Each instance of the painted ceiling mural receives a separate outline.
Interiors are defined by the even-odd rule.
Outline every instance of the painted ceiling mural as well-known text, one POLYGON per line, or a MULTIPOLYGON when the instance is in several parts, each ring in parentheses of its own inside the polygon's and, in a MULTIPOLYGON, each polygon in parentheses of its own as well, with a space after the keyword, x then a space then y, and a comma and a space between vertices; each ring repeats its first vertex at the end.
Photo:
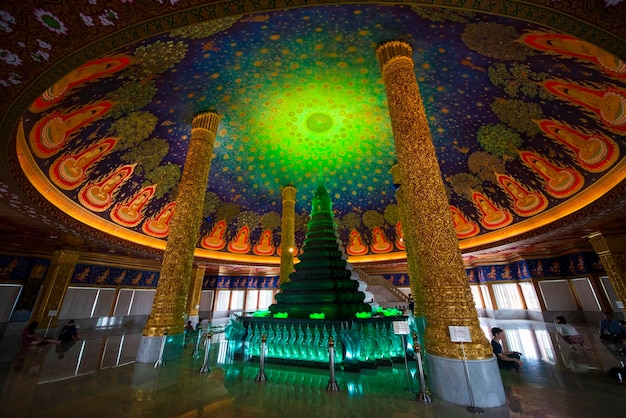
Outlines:
POLYGON ((331 196, 341 238, 349 255, 381 254, 404 250, 391 170, 395 162, 393 138, 375 47, 388 39, 404 39, 413 46, 416 73, 450 202, 450 210, 460 242, 517 228, 564 207, 589 192, 624 163, 626 124, 626 63, 593 44, 531 23, 484 14, 413 6, 343 5, 304 8, 228 17, 171 31, 123 48, 79 66, 47 89, 23 115, 23 140, 37 166, 64 197, 113 225, 156 239, 167 239, 194 114, 212 109, 221 116, 208 183, 199 248, 237 254, 278 255, 280 236, 281 187, 290 183, 297 188, 297 243, 301 246, 311 201, 318 184, 324 184, 331 196))

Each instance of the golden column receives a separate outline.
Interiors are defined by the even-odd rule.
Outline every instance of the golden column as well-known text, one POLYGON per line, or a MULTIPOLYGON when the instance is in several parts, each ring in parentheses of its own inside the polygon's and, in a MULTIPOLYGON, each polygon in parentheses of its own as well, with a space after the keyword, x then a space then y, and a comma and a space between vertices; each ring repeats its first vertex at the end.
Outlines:
POLYGON ((199 266, 192 269, 191 277, 187 301, 187 309, 188 319, 192 321, 192 323, 197 323, 199 316, 199 308, 202 292, 203 281, 206 269, 207 268, 199 266))
MULTIPOLYGON (((402 187, 402 182, 400 170, 398 164, 395 164, 391 170, 394 186, 396 189, 396 199, 398 207, 399 218, 401 222, 403 230, 403 236, 407 253, 409 252, 409 248, 414 248, 415 244, 411 242, 413 235, 404 233, 408 225, 407 218, 407 201, 404 196, 404 190, 402 187)), ((424 313, 424 303, 422 289, 422 285, 418 271, 413 258, 407 257, 407 265, 410 282, 410 286, 415 305, 413 313, 416 318, 421 318, 422 320, 418 322, 422 333, 424 313)))
MULTIPOLYGON (((618 300, 626 305, 626 234, 614 234, 606 235, 600 232, 596 232, 589 235, 590 241, 595 251, 599 256, 602 264, 616 293, 618 300)), ((622 308, 622 312, 626 313, 626 309, 622 308)))
POLYGON ((80 256, 80 252, 68 250, 56 250, 53 254, 50 266, 43 283, 36 305, 33 309, 31 320, 35 320, 39 322, 39 328, 45 328, 49 324, 51 328, 56 327, 58 321, 58 312, 60 309, 69 284, 80 256), (48 315, 49 311, 56 311, 57 314, 52 316, 51 321, 48 315))
POLYGON ((151 312, 143 332, 144 337, 161 337, 166 330, 169 334, 183 333, 184 317, 195 250, 198 237, 204 200, 217 128, 219 123, 219 116, 211 112, 196 115, 192 121, 192 132, 181 181, 179 185, 175 211, 170 226, 170 232, 164 254, 159 281, 151 312))
POLYGON ((296 188, 290 184, 282 188, 282 207, 281 230, 281 254, 280 273, 279 284, 290 282, 289 275, 293 271, 295 243, 295 206, 296 188))
POLYGON ((403 233, 407 238, 407 255, 415 272, 411 279, 416 281, 415 275, 420 278, 427 326, 425 342, 428 353, 449 358, 463 358, 460 345, 451 342, 448 326, 469 326, 472 343, 465 344, 465 353, 468 359, 485 359, 493 356, 490 344, 481 328, 465 272, 438 162, 414 71, 411 45, 402 41, 391 41, 379 46, 376 50, 385 85, 398 163, 400 170, 403 197, 399 203, 404 203, 406 216, 403 233))

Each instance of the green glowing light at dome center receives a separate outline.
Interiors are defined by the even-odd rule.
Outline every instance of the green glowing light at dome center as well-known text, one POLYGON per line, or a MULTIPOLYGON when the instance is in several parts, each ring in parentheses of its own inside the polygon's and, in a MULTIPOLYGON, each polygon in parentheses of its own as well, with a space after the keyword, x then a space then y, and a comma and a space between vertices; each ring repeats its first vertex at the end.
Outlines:
POLYGON ((332 126, 333 122, 332 118, 326 114, 320 113, 316 113, 311 115, 307 118, 306 124, 308 129, 314 132, 320 133, 328 130, 332 126))

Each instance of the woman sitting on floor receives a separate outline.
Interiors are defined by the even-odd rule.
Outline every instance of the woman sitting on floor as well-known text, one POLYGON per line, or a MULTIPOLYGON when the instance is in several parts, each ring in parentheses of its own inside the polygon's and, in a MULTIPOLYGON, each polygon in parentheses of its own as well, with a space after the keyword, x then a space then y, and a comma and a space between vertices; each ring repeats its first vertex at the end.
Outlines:
POLYGON ((562 339, 568 343, 574 349, 578 344, 584 351, 584 339, 576 330, 572 325, 568 324, 564 316, 557 316, 555 320, 556 329, 562 339))

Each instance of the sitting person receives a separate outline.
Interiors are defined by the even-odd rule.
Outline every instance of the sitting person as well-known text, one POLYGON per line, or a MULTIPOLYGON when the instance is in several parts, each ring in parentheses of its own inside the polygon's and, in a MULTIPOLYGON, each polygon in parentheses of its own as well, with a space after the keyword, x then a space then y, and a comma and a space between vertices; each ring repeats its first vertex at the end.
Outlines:
POLYGON ((583 338, 572 325, 568 324, 564 316, 557 316, 555 320, 556 329, 562 339, 566 341, 572 348, 574 348, 577 343, 580 347, 584 349, 584 340, 583 338))
POLYGON ((191 322, 189 319, 186 324, 184 328, 184 330, 186 334, 190 333, 194 331, 194 327, 193 327, 191 322))
POLYGON ((60 331, 58 339, 63 342, 73 341, 77 341, 79 338, 77 329, 75 325, 75 321, 72 319, 60 331))
POLYGON ((38 326, 38 321, 33 321, 26 327, 24 329, 22 333, 21 345, 20 349, 20 353, 28 352, 30 350, 31 346, 37 344, 41 342, 36 333, 36 330, 38 326))
POLYGON ((499 368, 506 370, 510 370, 515 372, 519 372, 523 364, 521 360, 521 353, 509 351, 505 352, 500 344, 503 334, 503 330, 497 327, 493 327, 492 330, 493 339, 491 341, 493 352, 497 359, 499 368))
POLYGON ((622 328, 617 320, 613 318, 612 312, 608 311, 604 313, 604 319, 601 320, 599 324, 599 334, 601 339, 604 340, 614 342, 619 342, 623 331, 622 328))

